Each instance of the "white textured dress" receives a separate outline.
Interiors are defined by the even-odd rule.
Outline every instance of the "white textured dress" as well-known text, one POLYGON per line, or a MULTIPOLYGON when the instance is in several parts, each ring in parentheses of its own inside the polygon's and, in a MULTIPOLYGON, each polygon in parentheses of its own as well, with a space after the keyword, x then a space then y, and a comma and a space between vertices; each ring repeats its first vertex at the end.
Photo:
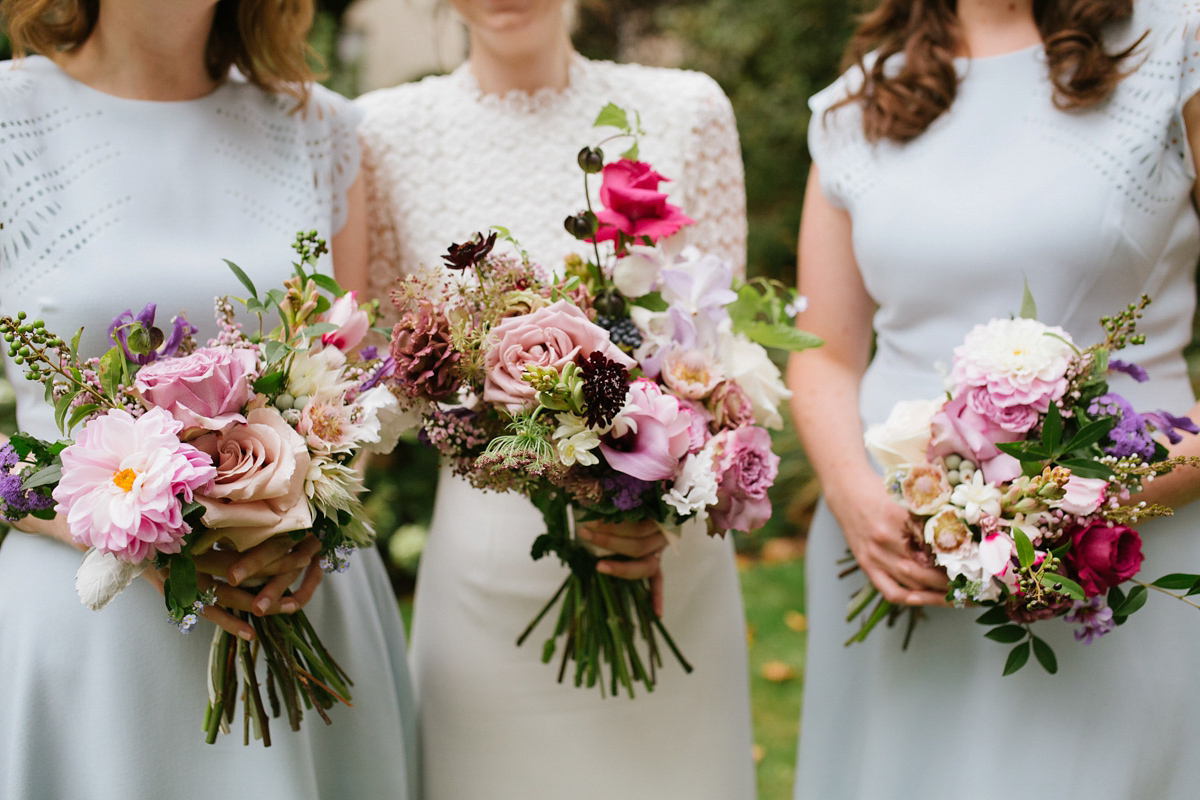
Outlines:
MULTIPOLYGON (((295 232, 315 228, 327 239, 345 220, 345 192, 357 173, 356 109, 318 86, 306 110, 289 114, 294 103, 231 77, 205 98, 183 102, 148 102, 112 97, 74 81, 47 59, 32 56, 19 65, 0 66, 0 313, 26 312, 66 338, 85 325, 82 349, 97 355, 108 347, 106 332, 113 315, 156 301, 161 325, 183 309, 205 338, 214 334, 213 297, 242 291, 221 258, 235 260, 264 288, 289 276, 295 232)), ((330 728, 310 712, 299 734, 275 719, 271 747, 243 746, 240 730, 206 746, 201 728, 206 702, 206 664, 213 626, 203 620, 193 634, 183 636, 168 622, 163 600, 146 581, 138 581, 100 613, 87 610, 76 596, 73 579, 82 554, 49 538, 11 533, 0 549, 0 794, 6 800, 143 800, 247 797, 298 800, 416 798, 415 729, 402 626, 382 563, 374 550, 358 554, 345 574, 327 576, 306 609, 321 638, 354 679, 354 708, 333 708, 330 728)), ((53 441, 59 435, 40 389, 7 362, 17 393, 20 428, 53 441)))
MULTIPOLYGON (((1081 344, 1103 340, 1098 321, 1146 293, 1154 297, 1140 328, 1150 340, 1120 356, 1148 368, 1150 383, 1113 382, 1140 409, 1186 412, 1194 402, 1182 351, 1191 338, 1200 229, 1191 194, 1197 176, 1181 123, 1182 104, 1200 89, 1200 2, 1136 0, 1134 20, 1108 30, 1109 49, 1124 47, 1148 29, 1152 32, 1131 63, 1137 67, 1107 102, 1087 112, 1066 113, 1055 110, 1042 47, 962 63, 961 93, 948 113, 907 146, 866 144, 856 106, 823 115, 846 90, 846 79, 814 97, 810 139, 825 196, 853 219, 853 245, 867 290, 877 303, 878 350, 861 386, 863 423, 883 421, 894 401, 937 397, 942 385, 935 364, 950 365, 955 347, 973 325, 1018 311, 1026 277, 1045 323, 1062 326, 1081 344)), ((837 579, 846 543, 830 511, 822 505, 810 533, 808 584, 810 630, 796 797, 805 800, 1007 800, 1016 796, 1070 800, 1182 800, 1200 795, 1200 612, 1158 595, 1123 627, 1089 645, 1074 642, 1071 624, 1055 620, 1035 626, 1056 650, 1061 669, 1052 677, 1032 662, 1013 677, 1001 677, 1009 648, 984 639, 974 610, 930 609, 903 653, 904 626, 877 628, 864 645, 842 646, 855 628, 844 621, 847 600, 862 578, 837 579)), ((1188 506, 1172 518, 1145 524, 1145 577, 1200 569, 1200 507, 1188 506)))
MULTIPOLYGON (((420 563, 411 654, 421 719, 424 789, 429 800, 650 797, 698 800, 749 800, 755 796, 743 613, 731 541, 690 534, 664 555, 665 622, 696 670, 691 676, 668 662, 652 695, 602 700, 598 692, 556 683, 557 667, 540 663, 541 645, 553 621, 545 622, 522 649, 514 640, 561 583, 565 571, 555 559, 531 560, 530 545, 544 527, 540 514, 520 495, 478 492, 443 469, 428 547, 420 563)), ((581 245, 563 230, 563 219, 583 208, 583 174, 575 163, 578 150, 609 134, 591 126, 601 108, 610 101, 643 116, 642 157, 673 182, 664 186, 695 220, 689 241, 734 261, 740 271, 745 263, 745 201, 738 138, 730 104, 711 78, 694 73, 574 59, 567 90, 483 96, 465 65, 453 74, 366 95, 359 101, 368 113, 360 132, 367 147, 376 260, 373 266, 373 292, 384 299, 395 279, 424 265, 439 267, 447 246, 493 224, 508 227, 536 261, 555 269, 581 245)))

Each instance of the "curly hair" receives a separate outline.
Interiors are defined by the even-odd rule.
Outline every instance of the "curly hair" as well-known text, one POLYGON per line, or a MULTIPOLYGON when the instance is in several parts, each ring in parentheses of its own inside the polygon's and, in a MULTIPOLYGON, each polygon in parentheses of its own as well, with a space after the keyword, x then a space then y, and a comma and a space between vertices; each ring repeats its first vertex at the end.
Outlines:
MULTIPOLYGON (((267 91, 288 94, 305 104, 314 76, 309 64, 310 48, 305 38, 314 18, 314 0, 218 0, 206 51, 206 69, 214 80, 224 79, 235 66, 251 83, 267 91)), ((0 14, 15 56, 19 58, 31 52, 53 57, 57 53, 78 47, 92 34, 100 14, 100 0, 0 0, 0 14)))
MULTIPOLYGON (((860 104, 865 135, 871 141, 891 140, 902 143, 916 138, 950 107, 958 94, 959 76, 953 60, 961 51, 961 39, 956 11, 957 0, 883 0, 877 9, 864 17, 847 48, 845 67, 859 66, 865 79, 857 90, 838 105, 860 104), (899 53, 904 55, 900 66, 888 62, 899 53), (867 55, 875 53, 868 67, 867 55)), ((1104 46, 1103 28, 1110 23, 1131 19, 1135 0, 1034 0, 1034 14, 1044 45, 1051 80, 1055 90, 1054 103, 1062 111, 1088 108, 1106 99, 1128 73, 1123 67, 1146 36, 1121 51, 1109 53, 1104 46)))

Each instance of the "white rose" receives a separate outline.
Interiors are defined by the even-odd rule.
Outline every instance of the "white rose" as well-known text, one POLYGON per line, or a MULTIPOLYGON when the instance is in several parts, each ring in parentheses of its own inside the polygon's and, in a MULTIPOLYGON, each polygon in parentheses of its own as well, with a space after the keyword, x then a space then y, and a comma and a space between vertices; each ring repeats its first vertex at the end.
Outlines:
POLYGON ((765 427, 779 429, 784 424, 779 409, 780 404, 792 396, 792 392, 784 384, 781 373, 770 358, 765 348, 751 341, 741 334, 731 335, 725 334, 723 343, 721 361, 727 378, 738 384, 748 397, 754 409, 756 422, 765 427))
POLYGON ((884 423, 877 423, 869 426, 864 435, 864 442, 869 453, 886 471, 890 472, 904 465, 917 465, 926 463, 926 452, 931 436, 931 419, 944 406, 944 400, 901 401, 895 405, 884 423))

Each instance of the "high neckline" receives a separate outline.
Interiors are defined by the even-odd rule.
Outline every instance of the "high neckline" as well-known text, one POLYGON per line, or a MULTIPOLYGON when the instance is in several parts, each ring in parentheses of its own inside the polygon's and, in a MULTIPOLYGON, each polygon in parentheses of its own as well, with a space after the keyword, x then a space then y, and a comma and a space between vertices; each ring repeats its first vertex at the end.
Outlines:
POLYGON ((560 89, 544 87, 531 92, 515 89, 500 93, 487 93, 482 90, 467 61, 455 69, 452 75, 459 87, 475 101, 483 105, 519 113, 535 113, 565 104, 580 93, 592 62, 576 52, 572 52, 568 68, 568 81, 566 86, 560 89))

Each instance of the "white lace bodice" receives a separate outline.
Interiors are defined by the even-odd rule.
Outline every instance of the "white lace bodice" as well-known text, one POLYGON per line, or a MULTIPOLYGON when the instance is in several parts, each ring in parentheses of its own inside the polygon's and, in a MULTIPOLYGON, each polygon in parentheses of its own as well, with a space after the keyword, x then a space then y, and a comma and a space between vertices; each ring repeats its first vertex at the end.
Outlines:
MULTIPOLYGON (((711 77, 692 72, 574 58, 567 90, 483 95, 465 64, 451 74, 366 94, 358 100, 367 113, 360 131, 370 198, 373 253, 372 293, 385 301, 392 282, 424 265, 437 266, 448 246, 492 225, 507 226, 536 261, 556 269, 568 254, 581 251, 583 246, 563 229, 563 219, 584 209, 583 174, 576 163, 577 152, 614 131, 591 127, 603 105, 612 102, 642 117, 641 157, 672 181, 663 187, 697 223, 689 229, 688 242, 727 258, 744 271, 746 236, 744 177, 737 131, 730 103, 711 77)), ((600 181, 592 180, 594 203, 600 181)))
MULTIPOLYGON (((0 64, 0 313, 26 312, 66 338, 83 325, 82 350, 96 356, 108 348, 107 327, 117 313, 157 302, 160 325, 182 310, 203 335, 213 334, 212 298, 243 291, 221 259, 235 260, 265 289, 278 284, 291 273, 291 243, 298 231, 314 229, 327 239, 344 224, 346 191, 356 176, 360 157, 355 128, 361 113, 338 95, 317 86, 307 107, 293 113, 294 99, 266 93, 234 75, 203 99, 180 102, 148 102, 114 97, 78 83, 45 57, 30 57, 19 63, 0 64)), ((15 379, 21 428, 43 436, 56 436, 51 412, 34 385, 15 379)), ((9 375, 21 374, 9 361, 9 375)))

